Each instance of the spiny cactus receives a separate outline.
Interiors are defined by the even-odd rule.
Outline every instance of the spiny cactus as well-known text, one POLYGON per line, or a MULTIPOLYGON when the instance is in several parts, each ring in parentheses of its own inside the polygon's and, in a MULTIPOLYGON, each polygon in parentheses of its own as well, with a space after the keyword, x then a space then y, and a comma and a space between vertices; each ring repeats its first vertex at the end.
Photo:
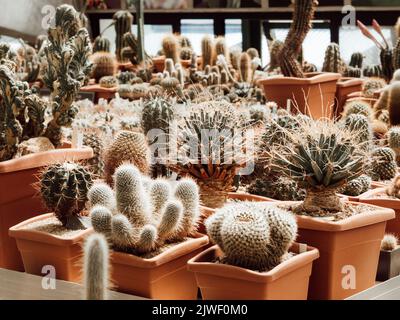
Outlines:
POLYGON ((147 174, 150 169, 150 153, 145 136, 141 133, 126 131, 121 131, 116 137, 114 141, 105 151, 104 161, 105 165, 104 172, 106 181, 109 185, 113 185, 113 176, 117 168, 124 163, 131 163, 138 167, 142 173, 147 174))
POLYGON ((387 251, 391 251, 395 250, 398 246, 398 239, 395 235, 391 234, 385 234, 384 237, 381 242, 381 250, 387 251))
POLYGON ((372 159, 371 172, 371 177, 376 181, 382 181, 389 180, 393 179, 396 175, 397 171, 397 165, 395 159, 396 156, 394 151, 390 148, 386 147, 380 147, 373 150, 371 155, 372 159))
POLYGON ((109 39, 100 35, 94 40, 93 49, 93 51, 94 53, 99 52, 110 52, 110 48, 111 44, 109 39))
POLYGON ((390 184, 386 189, 386 193, 390 196, 400 199, 400 176, 398 175, 397 174, 393 180, 392 180, 390 184))
POLYGON ((386 83, 383 79, 379 78, 369 78, 371 79, 366 79, 363 85, 363 95, 368 98, 374 98, 374 94, 378 91, 382 89, 386 86, 386 83))
POLYGON ((98 82, 102 77, 107 76, 113 76, 116 74, 117 70, 117 61, 114 55, 115 54, 104 52, 98 52, 93 55, 92 54, 91 60, 93 64, 92 73, 92 77, 98 82))
POLYGON ((116 34, 116 56, 119 62, 120 61, 124 61, 122 54, 122 49, 126 47, 127 46, 124 37, 125 34, 131 31, 131 27, 133 23, 133 18, 132 14, 128 11, 124 11, 122 10, 117 12, 116 12, 113 17, 116 34))
POLYGON ((268 70, 269 72, 273 72, 275 70, 280 67, 280 57, 281 51, 283 47, 283 42, 282 42, 278 40, 275 40, 271 42, 269 52, 270 50, 270 62, 268 70))
POLYGON ((399 163, 400 153, 400 126, 394 126, 390 128, 387 134, 388 138, 388 143, 390 148, 393 149, 396 154, 396 159, 397 163, 399 163))
POLYGON ((22 59, 21 72, 27 74, 22 79, 22 81, 26 81, 31 83, 36 81, 40 73, 40 61, 39 56, 34 48, 28 45, 25 42, 21 41, 22 46, 18 52, 19 59, 22 59))
POLYGON ((89 200, 92 207, 91 212, 92 225, 96 231, 104 234, 116 249, 141 254, 151 252, 163 246, 166 242, 177 241, 182 241, 187 237, 192 236, 197 228, 197 224, 200 216, 198 190, 197 185, 191 181, 187 180, 179 181, 174 189, 165 180, 147 181, 136 167, 132 165, 123 165, 117 169, 115 176, 115 193, 107 186, 103 184, 94 185, 89 193, 89 200))
POLYGON ((230 53, 226 43, 225 37, 220 37, 222 36, 215 38, 215 52, 216 56, 223 55, 228 63, 229 63, 230 59, 230 53))
POLYGON ((249 55, 245 52, 241 54, 240 61, 240 69, 241 81, 244 82, 250 83, 252 79, 251 68, 251 60, 249 55))
POLYGON ((163 38, 162 42, 162 46, 165 57, 173 60, 174 64, 180 62, 180 49, 178 39, 173 35, 168 35, 163 38))
POLYGON ((120 72, 117 77, 119 81, 120 84, 130 84, 130 83, 136 76, 136 74, 134 72, 130 71, 123 71, 125 72, 120 72))
POLYGON ((349 114, 344 120, 344 127, 348 129, 354 136, 354 138, 360 145, 368 151, 372 145, 373 135, 372 128, 369 120, 366 116, 359 114, 349 114))
POLYGON ((393 82, 393 83, 384 88, 381 95, 379 99, 376 103, 374 107, 376 116, 379 116, 379 113, 383 110, 389 110, 389 118, 391 126, 400 125, 400 82, 393 82))
POLYGON ((84 250, 84 285, 86 293, 85 296, 86 300, 107 300, 108 296, 107 289, 109 285, 109 251, 106 238, 100 234, 94 234, 89 236, 85 243, 84 250))
POLYGON ((222 261, 228 264, 258 271, 266 271, 272 269, 283 261, 297 235, 297 225, 294 216, 288 212, 271 206, 260 203, 243 202, 227 205, 223 208, 216 211, 217 212, 205 221, 207 233, 212 241, 216 243, 220 247, 224 254, 222 261))
POLYGON ((341 191, 344 195, 353 196, 358 196, 366 192, 370 189, 372 180, 369 176, 365 175, 360 176, 360 177, 349 182, 341 191))
POLYGON ((52 165, 46 168, 41 175, 40 180, 40 191, 42 199, 47 208, 53 212, 58 219, 66 228, 74 230, 81 229, 85 229, 85 224, 82 219, 81 214, 85 206, 87 199, 87 194, 93 183, 91 173, 79 164, 66 162, 67 163, 52 165))
POLYGON ((381 65, 373 65, 369 66, 366 66, 363 70, 363 76, 366 77, 383 78, 383 73, 381 65))
POLYGON ((344 62, 341 57, 339 45, 335 43, 331 43, 327 48, 325 52, 325 57, 322 70, 324 72, 330 72, 339 73, 343 75, 344 75, 347 68, 346 64, 344 62))
POLYGON ((354 134, 350 132, 331 120, 322 119, 317 121, 302 121, 300 129, 290 135, 290 140, 283 145, 276 144, 272 151, 271 169, 278 174, 280 173, 297 182, 301 188, 305 188, 307 192, 305 200, 295 211, 315 215, 329 215, 333 213, 342 212, 343 204, 335 192, 350 181, 359 177, 364 173, 369 164, 369 160, 362 144, 353 138, 354 134))
POLYGON ((100 87, 107 88, 114 88, 118 87, 119 83, 117 78, 114 76, 103 76, 99 81, 99 83, 100 87))
POLYGON ((350 67, 348 66, 345 70, 343 74, 345 77, 360 78, 361 78, 362 72, 363 71, 359 68, 350 67))
POLYGON ((92 148, 94 155, 94 157, 88 160, 86 160, 85 164, 89 167, 92 173, 98 176, 99 176, 103 174, 104 167, 103 152, 104 148, 104 144, 101 138, 98 133, 87 133, 83 135, 83 145, 87 146, 92 148))
POLYGON ((343 116, 345 118, 353 114, 359 114, 369 118, 372 116, 373 111, 370 104, 361 100, 354 100, 356 101, 351 101, 346 103, 344 107, 343 116))
POLYGON ((160 129, 167 133, 171 121, 174 117, 174 108, 172 104, 166 99, 159 97, 145 101, 143 105, 142 116, 142 127, 145 135, 147 135, 150 130, 155 129, 160 129))
POLYGON ((305 190, 299 188, 297 183, 288 179, 284 177, 276 177, 272 175, 266 175, 266 177, 258 178, 252 183, 248 186, 247 191, 251 194, 262 196, 273 199, 283 201, 300 201, 304 200, 305 196, 305 190))
POLYGON ((213 40, 210 36, 207 35, 202 38, 201 44, 202 60, 202 69, 204 70, 206 66, 210 66, 214 65, 215 57, 215 48, 213 40))
POLYGON ((292 24, 281 51, 280 62, 281 70, 284 76, 293 77, 304 78, 302 67, 297 60, 297 58, 302 48, 302 44, 307 34, 311 28, 311 21, 314 17, 314 13, 319 2, 315 0, 295 0, 294 5, 294 11, 292 24))
POLYGON ((363 64, 364 56, 361 52, 356 52, 352 54, 349 65, 350 67, 362 69, 363 64))
POLYGON ((396 70, 400 68, 400 37, 396 42, 396 44, 393 49, 393 66, 394 70, 396 70))

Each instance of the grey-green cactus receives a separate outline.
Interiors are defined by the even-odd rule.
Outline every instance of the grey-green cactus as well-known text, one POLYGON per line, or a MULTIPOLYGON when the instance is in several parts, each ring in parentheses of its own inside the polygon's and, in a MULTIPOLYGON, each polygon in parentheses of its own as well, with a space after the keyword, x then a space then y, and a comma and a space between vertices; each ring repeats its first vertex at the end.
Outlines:
POLYGON ((351 59, 349 63, 349 65, 350 67, 362 69, 363 64, 364 56, 361 52, 356 52, 352 54, 351 59))
POLYGON ((370 77, 383 78, 383 74, 382 67, 381 65, 373 65, 369 66, 366 66, 363 70, 363 76, 366 77, 370 77))
POLYGON ((122 55, 122 49, 126 47, 127 45, 125 41, 124 36, 126 33, 131 32, 131 27, 133 23, 133 18, 132 14, 128 11, 121 10, 121 11, 116 12, 113 17, 116 34, 116 56, 119 62, 120 61, 124 61, 124 59, 122 55))
POLYGON ((369 176, 365 175, 363 175, 358 178, 351 181, 343 188, 341 192, 345 195, 352 196, 358 196, 364 193, 370 189, 372 180, 369 176))
POLYGON ((83 137, 83 144, 93 149, 94 157, 88 160, 86 160, 85 164, 90 168, 91 172, 97 176, 101 176, 103 174, 104 168, 103 152, 104 148, 104 143, 99 135, 100 134, 92 133, 86 133, 83 137))
POLYGON ((370 104, 361 100, 354 100, 356 101, 351 101, 346 103, 344 107, 343 116, 345 118, 353 114, 357 114, 362 115, 368 118, 372 116, 373 111, 370 104))
POLYGON ((297 235, 297 227, 296 220, 292 214, 286 211, 261 203, 244 202, 240 203, 230 204, 216 211, 217 212, 205 221, 207 233, 212 241, 216 243, 220 247, 224 254, 222 261, 228 264, 259 271, 266 271, 275 267, 283 261, 297 235))
POLYGON ((87 225, 81 215, 87 200, 87 194, 93 183, 91 173, 79 164, 66 162, 67 163, 52 165, 46 168, 41 175, 40 180, 40 191, 42 199, 47 208, 53 212, 57 218, 66 228, 74 230, 81 229, 85 229, 87 225))
POLYGON ((339 73, 343 75, 345 74, 347 67, 343 60, 341 58, 339 45, 335 43, 331 43, 327 48, 325 54, 325 59, 323 65, 322 71, 325 72, 332 72, 339 73))
POLYGON ((344 120, 344 126, 354 135, 354 139, 360 144, 368 151, 372 145, 373 135, 372 127, 370 122, 368 118, 361 114, 349 114, 344 120))
POLYGON ((174 108, 172 104, 165 98, 157 97, 158 98, 148 100, 144 102, 143 106, 142 115, 142 127, 146 136, 150 130, 154 129, 158 129, 162 130, 167 134, 170 123, 174 117, 174 108))
POLYGON ((372 159, 371 172, 371 177, 376 181, 380 181, 391 180, 396 176, 397 172, 396 155, 394 151, 390 148, 386 147, 381 147, 374 149, 371 155, 372 159))
POLYGON ((93 44, 93 51, 94 53, 99 52, 110 52, 110 48, 111 44, 109 39, 104 37, 100 35, 101 36, 96 37, 93 44))

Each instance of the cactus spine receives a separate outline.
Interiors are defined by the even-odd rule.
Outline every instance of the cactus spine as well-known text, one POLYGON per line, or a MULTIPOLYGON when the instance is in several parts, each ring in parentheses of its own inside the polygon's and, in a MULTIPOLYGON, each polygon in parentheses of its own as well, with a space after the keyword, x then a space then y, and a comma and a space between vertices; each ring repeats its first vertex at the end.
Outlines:
POLYGON ((121 11, 116 12, 113 17, 116 34, 116 56, 119 62, 120 61, 124 61, 122 54, 122 49, 127 46, 124 40, 124 35, 129 32, 131 32, 131 27, 133 23, 133 18, 132 14, 128 11, 125 11, 121 10, 121 11))

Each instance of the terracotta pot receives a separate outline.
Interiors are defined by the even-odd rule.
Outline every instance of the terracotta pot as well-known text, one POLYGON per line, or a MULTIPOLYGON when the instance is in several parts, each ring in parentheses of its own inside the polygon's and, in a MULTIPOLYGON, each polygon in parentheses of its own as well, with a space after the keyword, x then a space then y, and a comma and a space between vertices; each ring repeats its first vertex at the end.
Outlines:
POLYGON ((53 213, 38 216, 27 220, 17 225, 10 228, 9 235, 16 239, 18 250, 20 251, 25 269, 26 273, 43 276, 42 269, 45 266, 51 266, 55 268, 57 279, 73 282, 81 282, 82 258, 83 254, 82 247, 85 238, 93 232, 93 229, 82 230, 74 236, 67 239, 48 233, 35 230, 23 229, 26 225, 53 217, 53 213))
POLYGON ((387 251, 381 250, 380 253, 376 281, 386 281, 392 278, 396 277, 400 275, 400 246, 392 251, 387 251))
POLYGON ((153 60, 153 64, 155 72, 163 72, 165 67, 165 56, 158 56, 160 57, 155 57, 151 60, 153 60))
MULTIPOLYGON (((274 202, 275 200, 268 198, 260 196, 244 193, 239 193, 233 192, 228 194, 228 199, 240 201, 245 201, 266 202, 274 202)), ((202 234, 206 234, 206 229, 204 223, 205 220, 213 214, 215 213, 216 209, 213 209, 208 207, 202 206, 201 209, 201 218, 197 231, 202 234)))
POLYGON ((144 259, 127 253, 115 252, 111 252, 111 278, 114 285, 117 290, 122 292, 152 299, 163 300, 196 300, 198 291, 194 275, 187 270, 187 261, 202 251, 205 246, 209 243, 208 237, 203 235, 198 234, 197 236, 170 248, 153 258, 149 259, 144 259))
POLYGON ((346 102, 357 101, 361 100, 361 101, 369 103, 371 107, 373 107, 377 101, 379 99, 371 98, 364 97, 362 92, 354 92, 350 94, 349 94, 346 102))
POLYGON ((98 103, 99 99, 104 99, 108 101, 109 101, 115 98, 115 95, 118 91, 118 87, 110 88, 106 88, 102 87, 98 84, 92 84, 94 85, 89 85, 81 88, 81 92, 90 92, 95 94, 95 99, 94 103, 98 103))
POLYGON ((135 67, 131 62, 125 62, 121 63, 122 62, 118 63, 118 70, 123 71, 121 72, 126 71, 136 71, 137 69, 136 65, 135 67))
MULTIPOLYGON (((310 282, 309 299, 334 300, 346 298, 375 285, 375 281, 381 242, 385 232, 386 221, 395 218, 394 210, 372 206, 374 210, 335 222, 320 219, 306 216, 296 216, 299 228, 297 241, 317 248, 320 253, 320 257, 315 263, 310 282), (343 281, 346 281, 346 276, 350 269, 355 272, 355 288, 342 286, 343 281)), ((295 205, 301 202, 280 202, 286 204, 295 205)), ((360 203, 350 202, 355 205, 360 205, 360 203)))
POLYGON ((210 248, 192 259, 188 263, 188 269, 195 273, 197 283, 201 290, 202 296, 204 300, 306 300, 307 296, 310 273, 311 275, 313 261, 319 257, 318 249, 307 247, 307 252, 299 253, 300 245, 294 244, 290 251, 298 254, 294 257, 282 263, 270 271, 262 273, 234 266, 223 264, 218 264, 214 262, 216 258, 220 257, 224 254, 217 245, 210 248))
POLYGON ((0 268, 9 269, 19 271, 24 271, 23 264, 14 239, 10 238, 8 234, 9 228, 40 213, 45 212, 45 208, 42 204, 40 197, 36 197, 38 191, 34 188, 33 184, 37 182, 40 171, 47 165, 64 161, 89 159, 93 157, 93 152, 91 148, 74 149, 72 148, 65 148, 29 155, 16 159, 0 162, 0 263, 0 268))
POLYGON ((308 73, 305 78, 281 77, 275 77, 259 80, 259 84, 264 87, 264 94, 268 101, 274 101, 282 108, 286 108, 288 99, 292 101, 291 105, 291 109, 294 113, 298 109, 299 112, 310 115, 315 119, 323 117, 334 117, 334 106, 337 80, 342 76, 336 73, 308 73))
POLYGON ((361 92, 364 81, 363 79, 357 78, 342 77, 337 83, 336 97, 335 102, 335 117, 338 118, 340 117, 342 112, 343 112, 343 108, 348 98, 348 95, 354 92, 361 92))
POLYGON ((360 202, 377 206, 385 208, 393 209, 395 211, 396 215, 395 219, 388 221, 386 225, 386 232, 395 234, 396 236, 400 237, 400 199, 382 198, 376 196, 382 194, 386 194, 386 188, 377 188, 368 191, 360 196, 360 202))

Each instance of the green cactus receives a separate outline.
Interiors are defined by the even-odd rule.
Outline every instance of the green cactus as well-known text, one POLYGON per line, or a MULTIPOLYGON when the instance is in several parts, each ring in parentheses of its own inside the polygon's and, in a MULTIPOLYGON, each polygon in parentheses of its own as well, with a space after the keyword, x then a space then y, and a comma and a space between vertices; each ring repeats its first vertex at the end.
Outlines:
POLYGON ((368 118, 361 114, 349 114, 344 120, 344 127, 348 129, 354 136, 354 138, 360 145, 368 151, 372 145, 373 138, 373 134, 371 124, 368 118))
POLYGON ((262 203, 243 202, 227 205, 223 208, 216 211, 217 212, 205 221, 207 233, 212 241, 216 243, 220 247, 224 254, 222 261, 228 264, 262 272, 270 270, 280 264, 284 259, 297 235, 297 225, 294 216, 288 212, 262 203))
POLYGON ((363 64, 364 56, 361 52, 356 52, 352 54, 349 65, 350 67, 362 69, 363 64))
POLYGON ((42 199, 47 208, 52 211, 60 222, 67 228, 72 230, 85 229, 87 225, 81 215, 82 211, 84 210, 87 199, 88 192, 93 183, 91 173, 79 164, 66 162, 67 163, 52 165, 46 168, 41 175, 40 180, 40 191, 42 199))
POLYGON ((341 58, 339 45, 335 43, 331 43, 327 48, 325 52, 325 57, 322 70, 324 72, 330 72, 339 73, 343 75, 345 74, 347 67, 343 60, 341 58))
POLYGON ((272 175, 267 175, 259 180, 258 177, 255 181, 248 186, 247 191, 251 194, 258 195, 277 200, 284 201, 303 201, 305 197, 305 190, 299 188, 297 183, 286 178, 281 176, 276 177, 272 175))
POLYGON ((109 39, 104 37, 101 35, 99 35, 94 41, 93 47, 93 51, 94 53, 99 52, 110 52, 110 48, 111 44, 109 39))
POLYGON ((155 129, 160 129, 167 133, 170 123, 174 117, 174 108, 172 104, 166 99, 160 97, 156 97, 158 98, 148 100, 144 102, 143 106, 142 115, 142 127, 146 136, 150 130, 155 129))
POLYGON ((383 78, 383 74, 382 67, 381 65, 373 65, 369 66, 366 66, 363 70, 363 75, 364 77, 368 77, 383 78))
POLYGON ((83 269, 84 278, 85 296, 86 300, 107 300, 108 296, 107 289, 109 285, 109 251, 107 241, 103 235, 99 234, 94 234, 89 236, 85 243, 84 250, 84 271, 83 269))
POLYGON ((396 162, 399 163, 400 157, 400 127, 398 126, 392 126, 387 133, 388 138, 388 142, 389 146, 396 154, 396 162))
POLYGON ((386 82, 383 79, 379 78, 369 78, 371 79, 366 79, 363 85, 363 95, 368 98, 374 98, 375 93, 380 90, 384 88, 386 86, 386 82))
POLYGON ((93 133, 87 133, 83 135, 83 145, 87 146, 93 149, 94 157, 88 160, 86 160, 85 164, 89 167, 92 173, 97 176, 101 176, 103 174, 104 166, 103 153, 104 147, 104 143, 100 137, 99 138, 99 134, 93 133))
POLYGON ((363 175, 358 178, 351 181, 343 188, 341 192, 345 195, 352 196, 358 196, 364 193, 370 189, 371 184, 372 180, 369 176, 365 175, 363 175))
POLYGON ((117 169, 115 176, 115 197, 111 189, 102 184, 94 185, 89 193, 89 201, 92 206, 91 213, 92 225, 96 231, 105 234, 114 247, 118 250, 128 251, 137 254, 145 254, 158 249, 167 242, 176 241, 182 241, 187 237, 191 236, 196 229, 198 220, 200 216, 199 211, 198 190, 196 185, 185 180, 178 182, 175 189, 158 181, 147 181, 134 165, 123 165, 117 169), (153 189, 166 193, 162 196, 153 189), (177 194, 184 193, 183 197, 178 198, 177 194), (198 195, 191 198, 186 196, 191 194, 198 195), (117 214, 112 214, 116 205, 117 214), (147 188, 145 183, 150 184, 147 188))
POLYGON ((386 147, 380 147, 373 150, 371 156, 372 160, 371 169, 371 177, 376 181, 384 181, 393 179, 397 173, 396 155, 394 151, 390 148, 386 147))
POLYGON ((350 101, 345 104, 343 113, 343 117, 345 118, 353 114, 357 114, 362 115, 368 118, 372 116, 373 111, 370 104, 361 100, 357 100, 353 101, 350 101))
POLYGON ((119 61, 123 63, 124 59, 122 55, 122 49, 126 47, 126 43, 124 39, 124 35, 129 32, 131 32, 131 27, 133 23, 133 18, 132 14, 128 11, 121 10, 121 11, 116 12, 113 17, 114 24, 116 33, 116 56, 118 60, 119 61))

